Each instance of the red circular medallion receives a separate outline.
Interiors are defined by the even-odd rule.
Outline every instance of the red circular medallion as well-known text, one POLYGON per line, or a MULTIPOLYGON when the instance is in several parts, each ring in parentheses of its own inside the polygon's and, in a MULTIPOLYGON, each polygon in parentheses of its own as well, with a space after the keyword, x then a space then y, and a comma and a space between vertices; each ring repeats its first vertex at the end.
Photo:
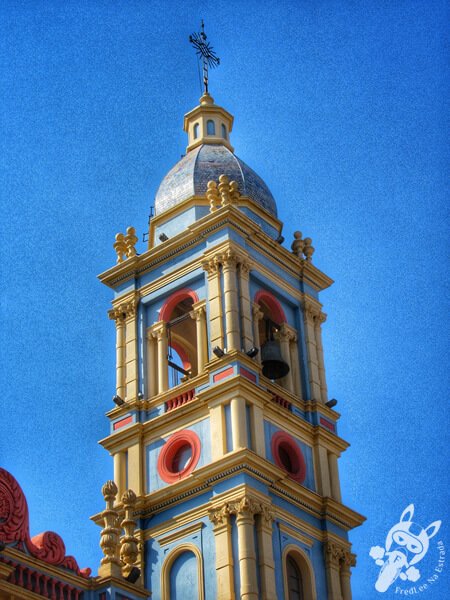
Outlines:
POLYGON ((159 475, 164 482, 169 483, 174 482, 186 477, 195 469, 200 457, 201 447, 201 443, 197 434, 189 430, 182 430, 172 435, 163 446, 158 457, 157 468, 159 475))
POLYGON ((279 431, 272 436, 271 443, 272 452, 275 463, 281 468, 287 472, 291 478, 300 483, 304 482, 306 475, 306 465, 304 457, 294 438, 285 432, 279 431))

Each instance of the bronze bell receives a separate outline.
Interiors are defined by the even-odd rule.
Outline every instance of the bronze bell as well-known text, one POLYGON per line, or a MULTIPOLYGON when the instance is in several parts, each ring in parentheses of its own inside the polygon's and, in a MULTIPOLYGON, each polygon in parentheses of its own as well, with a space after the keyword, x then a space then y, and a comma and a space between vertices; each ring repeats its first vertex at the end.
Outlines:
POLYGON ((278 342, 274 340, 269 340, 264 343, 261 348, 261 353, 262 371, 263 375, 269 379, 274 380, 284 377, 290 370, 289 366, 283 359, 281 355, 280 346, 278 342))

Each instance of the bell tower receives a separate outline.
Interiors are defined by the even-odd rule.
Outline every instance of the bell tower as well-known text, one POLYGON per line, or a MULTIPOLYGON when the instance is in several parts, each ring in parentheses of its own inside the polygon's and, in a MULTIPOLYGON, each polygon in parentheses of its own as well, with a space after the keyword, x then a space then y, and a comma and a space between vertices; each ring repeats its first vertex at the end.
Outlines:
POLYGON ((99 276, 101 281, 115 292, 109 315, 116 327, 116 405, 108 414, 111 432, 101 443, 113 458, 118 498, 130 487, 137 496, 134 513, 137 518, 139 583, 152 592, 152 599, 257 600, 351 600, 350 569, 355 563, 347 533, 365 519, 342 503, 338 469, 339 456, 349 446, 338 434, 338 415, 327 395, 321 331, 326 318, 318 295, 333 282, 314 265, 312 240, 298 232, 286 248, 275 201, 265 182, 233 152, 230 139, 233 117, 205 93, 197 106, 185 116, 184 129, 188 135, 187 153, 164 178, 155 197, 155 215, 150 221, 148 248, 139 255, 136 250, 137 238, 133 227, 115 237, 116 264, 99 276))

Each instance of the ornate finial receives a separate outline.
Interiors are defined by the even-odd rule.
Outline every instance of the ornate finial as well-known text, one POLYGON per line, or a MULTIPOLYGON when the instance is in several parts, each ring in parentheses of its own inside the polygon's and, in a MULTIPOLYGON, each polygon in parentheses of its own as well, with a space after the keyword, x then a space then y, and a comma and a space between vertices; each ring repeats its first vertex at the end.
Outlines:
POLYGON ((202 61, 204 92, 203 93, 208 94, 208 68, 214 68, 220 64, 220 60, 216 55, 214 50, 210 43, 206 41, 207 37, 204 30, 204 23, 202 18, 201 25, 201 31, 198 33, 196 32, 189 36, 189 41, 195 49, 198 59, 202 61))
POLYGON ((236 204, 237 204, 240 196, 239 187, 237 182, 235 181, 231 181, 229 185, 229 187, 231 203, 236 204))
POLYGON ((115 241, 113 245, 117 255, 117 263, 122 263, 123 261, 123 256, 126 254, 127 250, 127 245, 125 241, 125 236, 121 233, 117 233, 115 237, 115 241))
POLYGON ((230 191, 229 180, 226 175, 222 174, 219 178, 219 184, 218 188, 221 198, 222 207, 231 203, 230 191))
POLYGON ((291 246, 292 252, 298 256, 300 258, 304 257, 303 256, 304 241, 302 238, 302 234, 300 231, 296 231, 295 233, 294 231, 294 240, 291 246))
POLYGON ((102 493, 106 503, 106 509, 102 512, 102 516, 104 523, 104 527, 101 532, 100 546, 102 549, 104 556, 101 561, 101 565, 99 571, 99 576, 110 576, 121 577, 121 563, 118 554, 118 547, 120 531, 119 526, 119 516, 117 510, 114 509, 114 502, 118 492, 118 488, 112 480, 106 482, 102 488, 102 493))
POLYGON ((307 261, 310 262, 312 261, 312 256, 315 250, 315 249, 312 245, 312 239, 310 238, 305 238, 304 241, 304 245, 303 252, 305 256, 307 261))
POLYGON ((136 256, 136 251, 135 246, 139 238, 136 235, 136 231, 134 227, 128 227, 127 230, 126 235, 124 239, 126 246, 126 252, 127 258, 131 257, 136 256))
POLYGON ((210 212, 217 210, 217 205, 219 202, 219 195, 216 182, 212 181, 209 181, 207 185, 207 189, 206 196, 210 204, 210 212))
POLYGON ((137 560, 138 556, 138 541, 134 534, 136 526, 136 522, 132 517, 132 512, 137 500, 136 494, 131 490, 127 490, 122 497, 122 501, 125 511, 125 515, 121 525, 124 530, 124 534, 120 540, 121 547, 120 550, 120 557, 125 565, 123 569, 123 575, 127 577, 137 560))

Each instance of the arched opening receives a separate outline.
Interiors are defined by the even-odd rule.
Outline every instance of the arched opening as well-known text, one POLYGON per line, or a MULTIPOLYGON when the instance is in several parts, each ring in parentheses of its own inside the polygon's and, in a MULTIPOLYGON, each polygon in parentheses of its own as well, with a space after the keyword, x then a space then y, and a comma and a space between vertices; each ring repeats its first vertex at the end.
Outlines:
POLYGON ((172 550, 166 558, 163 564, 161 572, 161 600, 204 600, 204 588, 203 563, 201 554, 197 546, 191 543, 184 543, 172 550))
POLYGON ((254 301, 258 305, 263 315, 259 322, 259 339, 261 347, 266 341, 273 338, 274 333, 279 330, 281 324, 286 322, 286 317, 282 307, 278 300, 269 291, 260 290, 255 294, 254 301))
POLYGON ((285 548, 283 555, 284 600, 317 600, 314 576, 310 560, 306 553, 302 549, 297 546, 291 544, 285 548))
POLYGON ((208 120, 207 123, 207 135, 215 135, 215 124, 213 120, 208 120))
POLYGON ((197 345, 197 334, 196 323, 191 315, 194 303, 198 301, 197 294, 188 288, 177 292, 168 299, 160 311, 161 320, 166 322, 168 341, 168 348, 169 388, 174 387, 198 374, 197 345))
POLYGON ((197 139, 199 135, 199 125, 200 124, 196 123, 193 128, 193 135, 194 139, 197 139))
POLYGON ((225 125, 223 124, 221 125, 222 137, 223 139, 227 139, 227 130, 225 125))
POLYGON ((288 588, 288 600, 304 600, 303 591, 303 585, 301 573, 296 562, 292 556, 288 554, 286 561, 287 578, 288 588))

